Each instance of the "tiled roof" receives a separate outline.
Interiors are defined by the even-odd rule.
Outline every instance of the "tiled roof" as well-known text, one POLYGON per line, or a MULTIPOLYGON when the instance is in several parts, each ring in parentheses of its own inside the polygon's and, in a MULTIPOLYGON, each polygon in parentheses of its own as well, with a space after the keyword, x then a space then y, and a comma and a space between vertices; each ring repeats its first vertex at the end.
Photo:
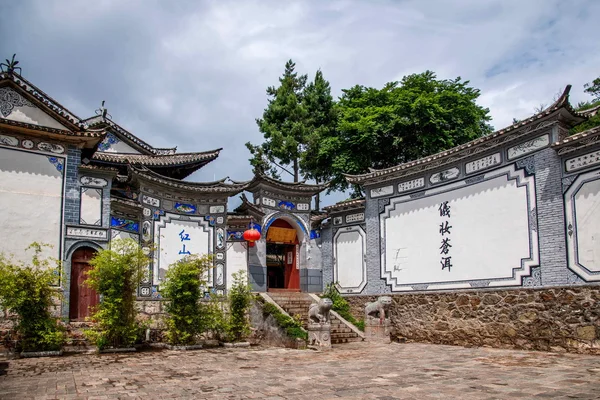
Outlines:
POLYGON ((87 119, 85 121, 90 127, 107 126, 111 127, 115 131, 140 150, 148 154, 161 155, 171 155, 176 153, 177 147, 171 148, 156 148, 139 138, 116 123, 109 118, 103 117, 101 114, 87 119))
POLYGON ((365 208, 365 198, 360 199, 355 199, 339 202, 333 205, 324 207, 324 211, 325 210, 329 212, 334 211, 339 211, 360 208, 365 208))
POLYGON ((229 178, 226 178, 212 182, 188 182, 166 177, 156 173, 144 167, 136 167, 129 163, 128 168, 129 172, 135 177, 143 179, 160 184, 174 188, 196 192, 222 194, 230 196, 234 195, 246 189, 249 183, 250 182, 238 182, 230 184, 224 182, 229 178))
POLYGON ((248 190, 252 190, 262 184, 266 184, 268 186, 272 186, 290 192, 299 192, 306 195, 314 195, 328 188, 331 182, 327 182, 322 184, 308 184, 304 181, 298 182, 286 182, 274 179, 263 174, 259 174, 257 173, 248 186, 248 190))
POLYGON ((38 88, 21 76, 15 72, 0 72, 0 82, 6 80, 12 82, 32 97, 39 104, 43 105, 43 107, 47 108, 57 115, 63 120, 80 129, 86 129, 87 127, 85 123, 78 117, 38 88))
POLYGON ((119 204, 128 207, 137 209, 141 209, 144 207, 138 202, 133 200, 115 197, 111 197, 110 201, 113 203, 119 204))
POLYGON ((500 137, 507 136, 524 128, 551 115, 561 109, 566 109, 573 119, 580 122, 588 118, 583 114, 575 111, 569 103, 568 96, 572 85, 568 85, 565 89, 563 93, 554 104, 529 118, 492 133, 483 137, 478 138, 469 142, 424 158, 400 164, 396 166, 379 170, 373 169, 368 173, 355 175, 344 174, 347 181, 353 184, 359 184, 372 183, 375 181, 382 181, 388 178, 393 179, 395 174, 404 170, 409 170, 416 166, 421 165, 420 171, 428 169, 425 165, 430 164, 432 168, 438 166, 443 163, 433 163, 435 160, 446 159, 450 162, 454 161, 461 156, 459 153, 465 151, 470 148, 484 146, 488 142, 500 137))
POLYGON ((600 143, 600 126, 598 126, 576 134, 567 137, 561 141, 553 143, 552 147, 556 149, 558 154, 561 155, 565 154, 591 146, 600 143))
POLYGON ((233 211, 238 212, 245 212, 247 211, 252 213, 257 216, 261 216, 265 215, 261 208, 251 202, 243 192, 240 198, 243 202, 233 211))
POLYGON ((96 152, 91 159, 103 162, 121 164, 131 164, 160 167, 179 166, 203 162, 205 163, 216 159, 222 149, 218 149, 205 152, 187 153, 182 153, 170 155, 152 155, 96 152))

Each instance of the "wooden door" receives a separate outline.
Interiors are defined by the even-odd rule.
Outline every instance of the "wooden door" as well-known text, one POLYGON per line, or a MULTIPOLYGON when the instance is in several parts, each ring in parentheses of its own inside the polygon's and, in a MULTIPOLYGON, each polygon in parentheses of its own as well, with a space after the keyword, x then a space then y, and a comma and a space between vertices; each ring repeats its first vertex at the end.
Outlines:
POLYGON ((69 316, 71 320, 78 321, 84 321, 90 314, 90 308, 99 303, 99 296, 95 291, 83 283, 87 278, 86 272, 91 269, 89 262, 96 253, 92 248, 85 247, 76 250, 73 254, 71 264, 70 300, 69 316))
POLYGON ((285 261, 285 289, 300 289, 299 271, 296 264, 299 260, 296 260, 296 245, 289 245, 285 247, 284 253, 285 261))

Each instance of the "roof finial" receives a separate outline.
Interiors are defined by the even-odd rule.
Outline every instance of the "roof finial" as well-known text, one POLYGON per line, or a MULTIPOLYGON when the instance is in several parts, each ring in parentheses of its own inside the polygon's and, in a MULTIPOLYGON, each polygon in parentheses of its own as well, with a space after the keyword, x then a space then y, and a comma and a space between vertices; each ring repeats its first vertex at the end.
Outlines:
POLYGON ((95 110, 96 114, 101 116, 104 121, 105 119, 106 121, 107 115, 109 119, 112 119, 112 115, 108 114, 107 109, 106 107, 105 109, 105 101, 103 100, 99 109, 95 110))
POLYGON ((20 62, 16 60, 15 61, 16 54, 13 54, 12 59, 10 60, 6 59, 5 61, 7 62, 3 63, 0 63, 0 69, 4 72, 11 74, 15 72, 18 68, 19 72, 20 75, 22 71, 21 67, 19 67, 15 66, 20 62), (6 67, 6 71, 5 70, 6 67))

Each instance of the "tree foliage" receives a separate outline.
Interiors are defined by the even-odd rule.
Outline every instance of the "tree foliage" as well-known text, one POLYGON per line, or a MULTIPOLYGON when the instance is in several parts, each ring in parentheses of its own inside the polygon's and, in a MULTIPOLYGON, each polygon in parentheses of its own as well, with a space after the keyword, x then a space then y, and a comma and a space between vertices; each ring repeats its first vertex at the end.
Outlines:
MULTIPOLYGON (((354 174, 366 173, 370 168, 385 168, 433 154, 464 143, 491 132, 489 110, 475 104, 481 92, 459 77, 452 80, 439 80, 432 71, 405 76, 400 82, 390 82, 380 89, 357 85, 344 91, 337 102, 332 98, 330 86, 319 69, 313 81, 307 84, 307 76, 294 73, 295 64, 289 60, 278 87, 269 87, 266 92, 270 98, 262 119, 257 120, 260 131, 264 134, 265 142, 257 146, 246 144, 253 155, 251 162, 257 170, 279 177, 273 163, 291 164, 295 181, 300 176, 318 181, 333 180, 332 190, 349 188, 343 173, 354 174)), ((355 187, 355 195, 360 193, 355 187)))
POLYGON ((256 120, 259 130, 264 135, 265 141, 261 144, 256 146, 249 143, 245 144, 253 156, 250 161, 254 168, 261 172, 270 174, 276 178, 280 177, 277 171, 272 165, 277 160, 280 165, 291 165, 292 172, 295 182, 299 181, 300 171, 299 162, 306 142, 307 128, 306 124, 307 116, 306 109, 303 104, 303 94, 307 79, 307 75, 298 75, 295 71, 295 65, 291 59, 286 63, 284 74, 279 80, 279 87, 269 86, 266 91, 269 98, 267 107, 264 111, 263 117, 256 120))
POLYGON ((30 351, 46 351, 59 350, 64 342, 64 330, 59 324, 57 318, 52 316, 51 309, 60 299, 59 293, 52 286, 56 281, 56 271, 60 269, 56 260, 45 259, 40 257, 43 247, 51 247, 47 245, 39 244, 34 242, 26 250, 32 249, 34 254, 30 265, 19 263, 0 254, 0 307, 12 314, 16 315, 16 323, 14 328, 17 334, 18 344, 17 350, 30 351))
POLYGON ((167 337, 171 344, 191 345, 195 344, 198 335, 204 331, 204 310, 200 302, 203 297, 202 287, 208 282, 203 278, 212 265, 212 255, 189 255, 179 260, 170 266, 166 274, 165 282, 162 286, 161 292, 168 300, 166 304, 167 317, 166 322, 168 330, 167 337))
POLYGON ((464 143, 491 132, 489 110, 476 104, 481 91, 469 86, 469 81, 462 81, 460 77, 452 80, 438 80, 432 71, 405 76, 400 82, 389 82, 381 90, 357 85, 344 91, 337 105, 339 119, 336 132, 330 136, 321 138, 321 151, 324 161, 328 159, 334 178, 334 188, 346 189, 348 185, 342 174, 358 174, 367 172, 369 168, 386 168, 439 152, 464 143))
MULTIPOLYGON (((591 82, 584 85, 584 91, 592 96, 594 100, 582 102, 577 105, 577 111, 584 111, 600 105, 600 76, 591 82)), ((587 120, 571 129, 571 133, 578 133, 595 127, 600 125, 600 113, 596 113, 587 120)))
POLYGON ((132 346, 141 335, 141 327, 136 319, 135 293, 144 276, 144 272, 150 261, 137 242, 132 239, 119 239, 111 241, 110 248, 99 251, 94 258, 90 261, 91 269, 88 273, 88 278, 85 282, 101 296, 101 301, 93 311, 90 319, 97 324, 94 328, 86 331, 89 338, 95 342, 99 349, 110 347, 116 348, 132 346))

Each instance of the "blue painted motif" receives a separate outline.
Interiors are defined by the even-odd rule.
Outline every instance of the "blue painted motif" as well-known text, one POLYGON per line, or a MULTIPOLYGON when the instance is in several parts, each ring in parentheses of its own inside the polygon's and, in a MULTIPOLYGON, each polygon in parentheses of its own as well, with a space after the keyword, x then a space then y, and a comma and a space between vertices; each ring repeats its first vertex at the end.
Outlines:
POLYGON ((165 211, 163 210, 154 210, 153 215, 153 219, 155 220, 159 220, 161 216, 165 215, 165 211))
POLYGON ((277 213, 269 219, 265 224, 264 229, 268 230, 270 226, 275 220, 279 219, 283 215, 291 216, 296 222, 304 234, 308 234, 308 233, 302 221, 292 214, 277 213))
POLYGON ((61 158, 54 157, 48 156, 48 160, 51 164, 55 166, 56 170, 60 172, 62 176, 62 174, 64 169, 64 160, 61 158))
POLYGON ((280 208, 286 209, 287 210, 291 210, 295 209, 295 205, 291 202, 287 201, 279 201, 278 206, 280 208))
POLYGON ((151 297, 157 299, 161 299, 162 297, 158 290, 159 289, 155 286, 152 286, 152 292, 151 297))
POLYGON ((137 233, 139 232, 139 225, 137 222, 128 219, 111 216, 111 227, 117 228, 137 233))
POLYGON ((111 133, 108 133, 103 141, 98 145, 98 149, 102 151, 105 151, 109 149, 114 144, 118 143, 119 139, 111 133))
POLYGON ((315 239, 320 238, 320 231, 318 230, 311 230, 310 233, 310 239, 315 239))
POLYGON ((243 235, 244 231, 229 231, 228 229, 227 234, 227 239, 228 241, 233 240, 243 240, 243 235))
POLYGON ((188 204, 176 202, 174 207, 177 211, 189 214, 192 214, 196 212, 196 206, 192 204, 188 204))
POLYGON ((207 215, 203 218, 207 221, 208 221, 210 226, 214 226, 216 221, 216 220, 214 216, 207 215))
POLYGON ((262 229, 261 225, 260 225, 256 223, 252 222, 249 224, 249 228, 252 229, 254 229, 258 231, 260 233, 262 233, 262 229))

